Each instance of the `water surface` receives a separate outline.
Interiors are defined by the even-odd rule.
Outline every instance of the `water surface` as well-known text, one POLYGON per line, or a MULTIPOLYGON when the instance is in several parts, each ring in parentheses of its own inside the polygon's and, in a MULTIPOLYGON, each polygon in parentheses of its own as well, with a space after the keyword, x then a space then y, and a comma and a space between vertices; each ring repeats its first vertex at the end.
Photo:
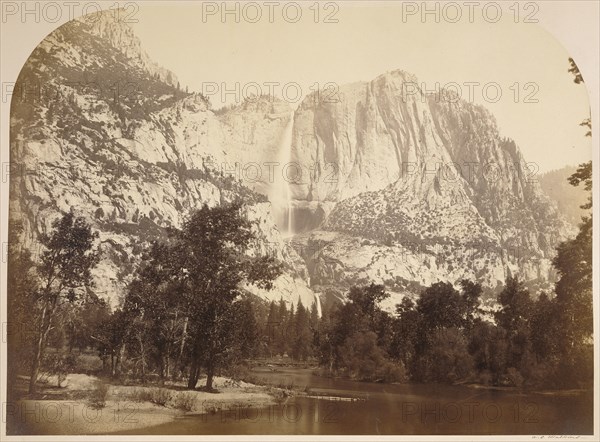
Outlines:
POLYGON ((410 384, 396 385, 358 382, 317 376, 307 369, 283 369, 277 372, 257 368, 253 373, 254 378, 273 385, 292 385, 307 388, 308 397, 291 397, 280 404, 265 408, 235 408, 209 414, 181 417, 172 422, 132 432, 138 434, 337 434, 378 435, 435 434, 441 435, 462 434, 593 434, 593 397, 591 392, 573 393, 560 392, 542 393, 490 389, 461 386, 410 384))

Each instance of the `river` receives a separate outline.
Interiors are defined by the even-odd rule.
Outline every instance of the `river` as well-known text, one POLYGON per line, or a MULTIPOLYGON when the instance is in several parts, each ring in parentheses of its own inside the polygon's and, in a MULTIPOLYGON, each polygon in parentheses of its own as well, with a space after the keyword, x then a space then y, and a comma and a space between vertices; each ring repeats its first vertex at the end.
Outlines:
POLYGON ((434 434, 438 435, 467 434, 481 435, 492 434, 593 434, 593 392, 528 392, 460 386, 411 384, 385 384, 360 382, 316 376, 308 369, 285 368, 275 373, 265 369, 254 369, 253 377, 271 385, 292 385, 306 388, 307 396, 290 397, 280 404, 265 408, 240 408, 208 414, 182 417, 174 421, 134 432, 137 434, 170 434, 174 435, 193 434, 266 434, 391 435, 434 434))

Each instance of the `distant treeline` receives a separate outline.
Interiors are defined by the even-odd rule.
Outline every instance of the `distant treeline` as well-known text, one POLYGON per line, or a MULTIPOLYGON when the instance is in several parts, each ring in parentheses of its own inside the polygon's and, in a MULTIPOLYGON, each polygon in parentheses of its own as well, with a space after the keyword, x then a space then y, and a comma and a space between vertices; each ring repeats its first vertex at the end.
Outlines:
MULTIPOLYGON (((57 374, 60 381, 67 373, 81 370, 74 349, 94 348, 101 360, 105 374, 117 378, 136 378, 143 382, 155 378, 161 381, 185 378, 188 388, 195 388, 201 375, 206 375, 206 389, 211 391, 213 377, 220 373, 240 378, 253 358, 273 358, 321 365, 321 373, 368 381, 399 382, 477 382, 486 384, 559 388, 591 385, 593 376, 592 347, 592 219, 584 216, 577 237, 559 244, 553 264, 559 276, 554 293, 540 293, 535 300, 517 276, 508 276, 498 299, 498 311, 489 314, 480 309, 481 285, 475 281, 461 280, 458 290, 448 282, 438 282, 423 290, 414 301, 406 296, 391 315, 379 306, 389 296, 383 285, 371 284, 349 288, 346 302, 328 307, 320 318, 316 303, 310 306, 262 302, 241 287, 252 285, 271 291, 275 279, 282 273, 283 265, 272 258, 249 253, 256 238, 252 223, 244 217, 241 204, 233 203, 211 208, 205 206, 191 214, 180 229, 169 229, 165 240, 153 242, 134 272, 125 297, 115 311, 95 295, 91 274, 99 261, 98 235, 84 219, 69 212, 55 222, 52 231, 40 238, 45 250, 36 263, 24 248, 15 247, 22 233, 17 223, 11 223, 8 257, 8 339, 9 387, 14 388, 18 374, 30 375, 29 392, 34 393, 41 373, 57 374)), ((591 165, 582 165, 569 181, 591 191, 591 165)), ((591 209, 591 200, 584 208, 591 209)))

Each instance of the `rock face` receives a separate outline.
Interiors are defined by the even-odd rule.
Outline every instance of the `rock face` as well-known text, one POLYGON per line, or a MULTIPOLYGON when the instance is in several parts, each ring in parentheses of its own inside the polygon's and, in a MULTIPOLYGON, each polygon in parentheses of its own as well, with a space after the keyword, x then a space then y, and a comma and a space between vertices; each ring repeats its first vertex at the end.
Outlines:
POLYGON ((579 225, 583 216, 587 215, 586 211, 580 207, 587 204, 588 194, 582 186, 572 186, 567 179, 577 171, 577 167, 573 166, 565 166, 563 168, 547 172, 541 175, 539 181, 544 192, 558 205, 559 209, 573 225, 579 225))
POLYGON ((504 281, 506 269, 519 273, 527 280, 541 284, 553 281, 554 275, 550 263, 556 244, 574 231, 540 188, 532 166, 526 163, 514 142, 500 136, 495 120, 486 109, 463 101, 446 92, 428 96, 419 89, 416 77, 401 71, 393 71, 380 76, 368 83, 353 84, 340 89, 339 99, 325 102, 308 97, 296 113, 293 156, 300 164, 337 165, 335 180, 327 180, 322 168, 314 167, 316 172, 303 182, 293 185, 294 205, 310 212, 318 208, 328 215, 320 228, 336 235, 313 231, 296 238, 297 249, 306 257, 313 282, 334 281, 339 288, 367 279, 383 282, 391 289, 406 293, 439 280, 456 282, 464 277, 475 278, 491 289, 504 281))
POLYGON ((11 177, 10 218, 24 223, 24 243, 36 252, 38 235, 48 231, 59 214, 72 210, 88 219, 100 234, 102 259, 94 273, 97 293, 116 305, 123 293, 145 244, 164 234, 163 227, 179 226, 190 211, 205 204, 212 206, 238 198, 248 203, 247 216, 254 223, 258 239, 253 247, 255 253, 272 254, 286 263, 286 273, 278 279, 272 293, 249 288, 262 297, 310 305, 318 299, 308 286, 308 275, 304 263, 284 241, 271 215, 271 205, 265 196, 252 188, 265 192, 269 184, 265 176, 244 181, 244 165, 273 158, 279 149, 280 139, 290 117, 290 109, 285 103, 262 96, 218 115, 210 110, 208 101, 202 95, 185 93, 177 88, 176 76, 149 60, 131 29, 108 12, 68 23, 49 35, 34 51, 20 73, 11 110, 11 160, 16 166, 11 177))
POLYGON ((129 60, 130 64, 139 67, 165 83, 174 87, 178 87, 178 81, 175 74, 153 62, 142 48, 141 42, 130 27, 123 24, 127 15, 123 9, 115 9, 87 15, 80 20, 89 25, 87 30, 92 34, 109 42, 112 47, 119 50, 129 60))
POLYGON ((383 282, 394 295, 388 306, 438 280, 456 282, 465 277, 481 281, 492 295, 508 271, 521 273, 533 286, 550 285, 554 277, 550 263, 556 244, 574 231, 540 189, 514 142, 500 135, 493 117, 486 109, 456 99, 449 94, 427 95, 420 90, 416 78, 400 70, 384 74, 369 82, 341 86, 337 94, 308 95, 294 113, 287 104, 271 97, 254 97, 235 107, 214 112, 205 96, 180 91, 175 75, 151 61, 130 28, 110 12, 70 22, 49 35, 33 52, 19 76, 11 109, 11 174, 10 217, 24 224, 24 242, 34 250, 40 234, 47 232, 60 213, 72 210, 88 219, 99 233, 104 258, 95 271, 96 291, 115 305, 122 296, 145 244, 163 234, 165 226, 179 226, 188 212, 204 204, 212 206, 241 197, 247 204, 247 217, 255 222, 257 238, 252 252, 273 254, 286 263, 286 270, 271 292, 253 291, 262 298, 310 305, 319 299, 315 293, 340 297, 349 285, 370 281, 383 282), (287 209, 287 226, 296 236, 285 241, 274 219, 287 209), (294 165, 290 184, 277 179, 286 160, 294 165), (288 195, 273 208, 266 195, 288 195), (273 192, 274 186, 286 185, 286 192, 273 192))

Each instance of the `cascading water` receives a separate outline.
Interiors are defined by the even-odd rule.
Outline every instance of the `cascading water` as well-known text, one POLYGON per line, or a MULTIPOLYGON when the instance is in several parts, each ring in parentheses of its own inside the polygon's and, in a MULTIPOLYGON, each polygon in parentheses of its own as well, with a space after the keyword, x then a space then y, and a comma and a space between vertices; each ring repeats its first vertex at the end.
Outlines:
POLYGON ((290 184, 286 172, 286 166, 291 162, 291 152, 294 112, 292 112, 286 125, 279 145, 277 163, 274 169, 273 177, 269 185, 268 197, 271 203, 273 214, 276 224, 283 236, 291 236, 293 233, 293 212, 291 204, 291 197, 290 184))

